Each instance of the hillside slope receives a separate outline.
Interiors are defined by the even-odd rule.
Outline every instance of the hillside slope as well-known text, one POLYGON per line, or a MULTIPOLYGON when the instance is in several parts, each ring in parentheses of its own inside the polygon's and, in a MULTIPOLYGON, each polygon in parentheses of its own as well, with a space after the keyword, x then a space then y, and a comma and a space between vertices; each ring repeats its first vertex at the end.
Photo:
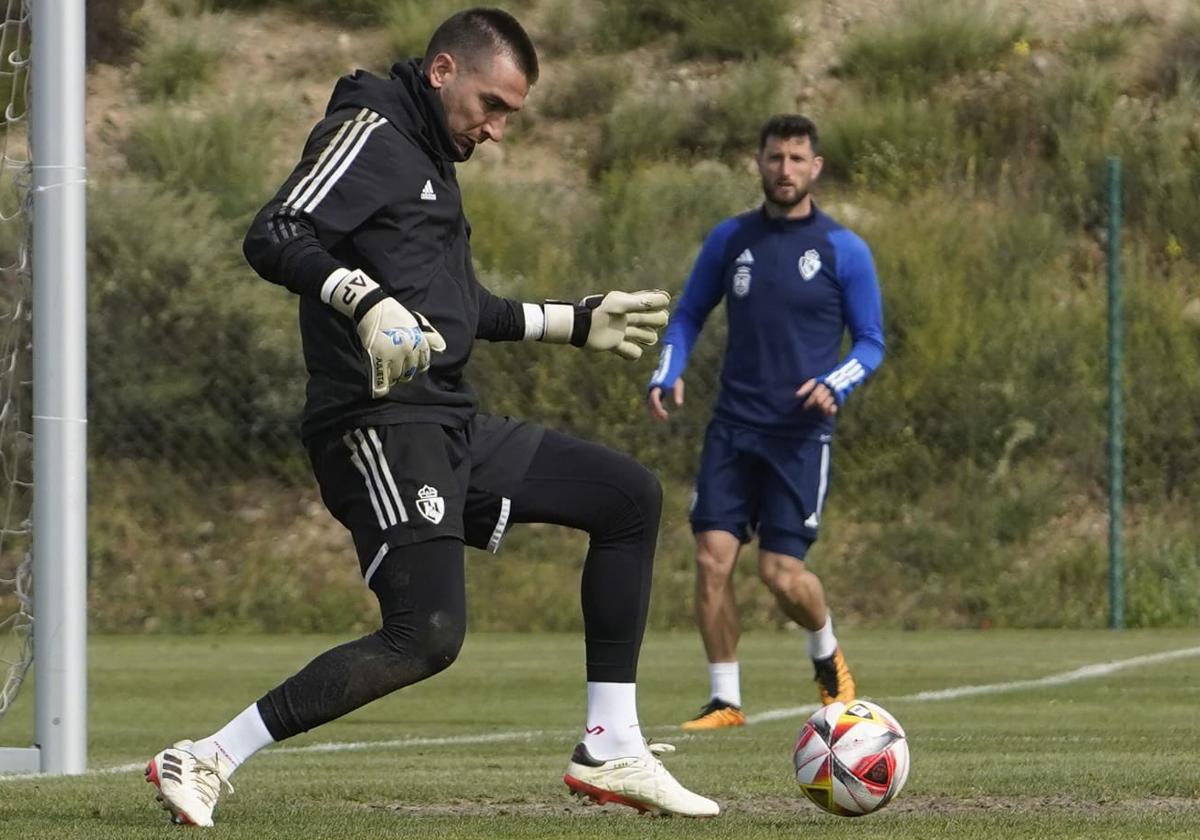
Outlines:
MULTIPOLYGON (((890 358, 846 411, 828 523, 814 558, 845 621, 901 626, 1102 625, 1106 616, 1103 164, 1109 154, 1123 155, 1127 177, 1129 579, 1131 624, 1193 624, 1200 613, 1200 529, 1192 518, 1200 472, 1194 429, 1200 409, 1200 274, 1196 244, 1200 239, 1197 13, 1187 0, 1058 0, 950 5, 921 0, 749 0, 715 30, 693 4, 528 0, 516 9, 545 48, 542 78, 503 146, 485 146, 462 172, 480 272, 492 289, 518 298, 568 297, 615 285, 679 289, 701 237, 717 220, 758 200, 748 157, 759 123, 771 111, 803 109, 822 125, 828 169, 820 200, 872 242, 884 287, 890 358)), ((239 257, 245 221, 288 171, 336 76, 360 66, 380 72, 435 19, 438 4, 399 3, 370 27, 334 23, 339 7, 374 8, 365 0, 326 3, 321 19, 288 10, 312 6, 283 0, 248 14, 237 1, 154 0, 128 20, 140 43, 129 62, 91 66, 88 133, 92 186, 92 394, 94 626, 99 629, 224 627, 327 629, 370 626, 373 610, 356 579, 345 536, 320 507, 293 431, 302 389, 292 300, 254 279, 239 257)), ((490 409, 529 416, 635 453, 663 476, 668 494, 652 619, 658 627, 689 625, 691 542, 684 513, 707 405, 715 391, 722 326, 714 316, 689 370, 689 405, 666 430, 646 423, 638 403, 652 362, 624 366, 538 348, 480 347, 470 370, 490 409)), ((502 558, 472 564, 473 621, 484 627, 576 627, 580 536, 531 527, 514 533, 502 558)), ((750 623, 781 622, 748 563, 738 589, 750 623)))

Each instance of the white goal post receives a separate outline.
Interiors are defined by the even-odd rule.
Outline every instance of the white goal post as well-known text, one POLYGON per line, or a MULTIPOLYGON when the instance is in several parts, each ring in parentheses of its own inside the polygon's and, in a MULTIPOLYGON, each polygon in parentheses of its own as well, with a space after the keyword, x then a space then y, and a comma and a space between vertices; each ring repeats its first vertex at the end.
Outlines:
POLYGON ((32 504, 34 737, 32 747, 0 748, 0 772, 83 773, 86 769, 87 720, 86 645, 87 518, 86 431, 86 315, 85 0, 10 0, 31 11, 32 38, 30 123, 33 299, 33 500, 32 504))

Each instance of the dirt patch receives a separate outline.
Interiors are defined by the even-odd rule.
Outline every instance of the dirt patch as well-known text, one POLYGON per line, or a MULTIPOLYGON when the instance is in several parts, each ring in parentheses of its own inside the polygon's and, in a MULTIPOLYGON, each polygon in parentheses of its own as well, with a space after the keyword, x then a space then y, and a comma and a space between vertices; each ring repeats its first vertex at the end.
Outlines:
MULTIPOLYGON (((1004 812, 1025 814, 1041 812, 1099 816, 1119 814, 1185 813, 1200 814, 1200 799, 1177 797, 1155 797, 1133 800, 1084 799, 1061 795, 1036 797, 975 796, 971 797, 931 796, 900 797, 880 815, 965 815, 1004 812)), ((553 801, 529 801, 503 802, 480 800, 458 800, 449 802, 420 804, 378 802, 366 803, 361 807, 371 810, 388 812, 403 817, 431 818, 436 817, 512 816, 517 817, 595 817, 609 814, 634 816, 632 810, 619 806, 602 807, 569 799, 553 801)), ((720 799, 725 815, 739 814, 765 818, 819 816, 817 809, 798 794, 794 797, 773 796, 720 799)))
POLYGON ((436 817, 510 816, 516 817, 594 817, 618 811, 633 814, 631 810, 618 806, 605 808, 589 803, 585 804, 572 798, 566 798, 553 801, 529 801, 505 802, 470 800, 459 800, 441 803, 416 804, 398 803, 366 803, 362 806, 368 810, 388 812, 401 817, 431 818, 436 817))

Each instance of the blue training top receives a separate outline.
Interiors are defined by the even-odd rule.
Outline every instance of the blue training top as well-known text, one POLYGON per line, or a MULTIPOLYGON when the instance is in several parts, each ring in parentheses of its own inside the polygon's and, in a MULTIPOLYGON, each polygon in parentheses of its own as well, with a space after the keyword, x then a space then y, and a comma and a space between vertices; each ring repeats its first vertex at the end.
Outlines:
POLYGON ((710 311, 724 296, 728 323, 728 340, 721 373, 721 386, 714 417, 738 425, 787 436, 814 437, 833 432, 833 420, 814 408, 803 412, 795 391, 813 377, 830 387, 840 407, 848 394, 881 364, 885 350, 880 293, 871 253, 864 240, 813 206, 813 213, 801 219, 772 219, 760 208, 721 222, 706 238, 665 333, 660 361, 649 385, 669 390, 686 367, 688 357, 710 311), (843 334, 848 327, 853 343, 846 357, 838 363, 843 334))

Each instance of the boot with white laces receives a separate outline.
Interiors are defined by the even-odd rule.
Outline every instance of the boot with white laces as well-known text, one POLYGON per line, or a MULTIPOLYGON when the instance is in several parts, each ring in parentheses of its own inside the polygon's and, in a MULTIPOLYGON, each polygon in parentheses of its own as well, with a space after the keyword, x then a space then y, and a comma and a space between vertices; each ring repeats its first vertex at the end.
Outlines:
POLYGON ((149 762, 145 771, 146 780, 158 787, 157 799, 177 823, 208 827, 213 826, 213 811, 223 790, 234 791, 228 779, 234 769, 219 755, 199 759, 192 751, 193 741, 183 740, 155 755, 149 762))
POLYGON ((628 806, 652 815, 673 815, 691 817, 710 817, 719 815, 718 803, 685 789, 663 765, 657 756, 676 751, 673 745, 665 744, 650 744, 648 752, 640 756, 624 757, 603 761, 593 758, 582 742, 576 746, 563 780, 575 796, 585 797, 601 805, 611 802, 628 806))

